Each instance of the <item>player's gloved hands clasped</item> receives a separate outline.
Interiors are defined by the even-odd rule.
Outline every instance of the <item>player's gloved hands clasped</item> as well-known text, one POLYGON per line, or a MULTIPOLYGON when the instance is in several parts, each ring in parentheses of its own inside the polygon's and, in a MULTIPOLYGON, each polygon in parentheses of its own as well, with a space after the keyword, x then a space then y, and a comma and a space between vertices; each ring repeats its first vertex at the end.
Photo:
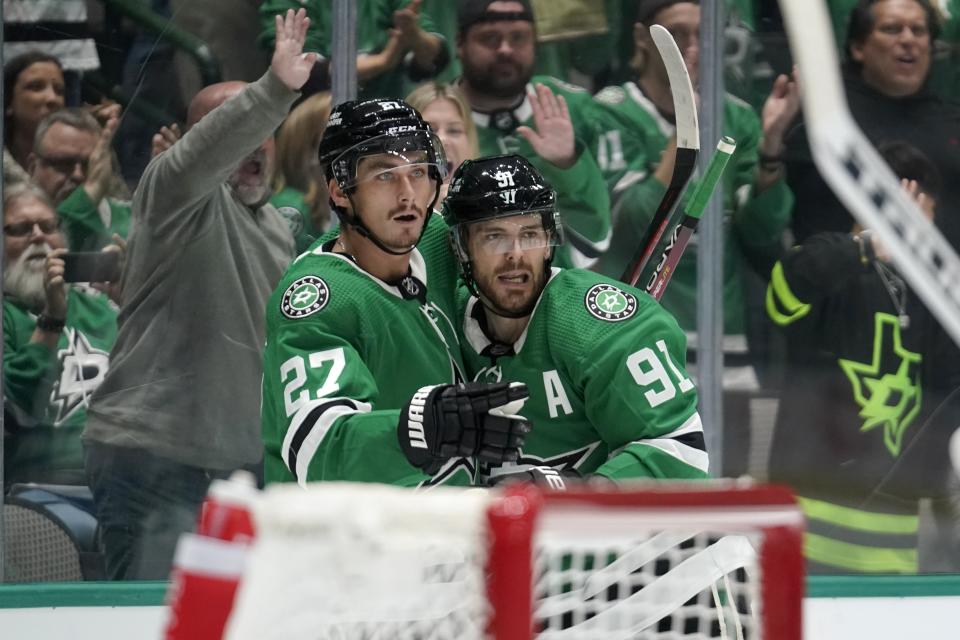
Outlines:
POLYGON ((560 471, 548 466, 533 466, 520 471, 501 473, 488 478, 487 485, 492 486, 514 482, 530 482, 537 486, 551 489, 557 491, 565 491, 569 488, 571 483, 575 483, 582 480, 581 476, 576 471, 568 470, 560 471))
POLYGON ((494 464, 515 461, 519 456, 519 450, 532 424, 518 414, 530 392, 523 383, 498 383, 492 384, 472 382, 458 385, 447 384, 420 388, 402 409, 398 426, 398 437, 401 448, 412 465, 431 475, 437 472, 448 458, 463 456, 476 456, 479 461, 494 464))

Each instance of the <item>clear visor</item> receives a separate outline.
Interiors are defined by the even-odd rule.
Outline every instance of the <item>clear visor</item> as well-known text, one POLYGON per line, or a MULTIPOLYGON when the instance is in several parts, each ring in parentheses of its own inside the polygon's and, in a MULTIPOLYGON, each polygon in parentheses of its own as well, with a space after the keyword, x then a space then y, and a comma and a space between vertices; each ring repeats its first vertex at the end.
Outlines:
POLYGON ((518 251, 526 251, 560 245, 562 241, 558 233, 543 227, 543 215, 552 213, 546 209, 521 215, 490 219, 462 224, 461 242, 466 244, 462 249, 489 255, 497 255, 518 251))
POLYGON ((342 158, 352 156, 356 158, 356 165, 352 172, 352 179, 341 188, 349 189, 361 183, 371 181, 386 182, 406 176, 412 179, 428 179, 435 174, 441 181, 446 177, 447 164, 442 145, 437 135, 424 131, 414 131, 392 135, 381 135, 359 143, 343 152, 334 162, 338 162, 342 158))
POLYGON ((362 184, 371 183, 386 185, 405 179, 414 184, 433 180, 436 174, 430 171, 437 165, 427 162, 418 162, 413 159, 402 159, 392 155, 383 156, 379 155, 366 158, 362 158, 358 163, 357 177, 347 186, 352 187, 362 184), (381 162, 385 164, 395 162, 402 162, 391 166, 382 166, 381 162))

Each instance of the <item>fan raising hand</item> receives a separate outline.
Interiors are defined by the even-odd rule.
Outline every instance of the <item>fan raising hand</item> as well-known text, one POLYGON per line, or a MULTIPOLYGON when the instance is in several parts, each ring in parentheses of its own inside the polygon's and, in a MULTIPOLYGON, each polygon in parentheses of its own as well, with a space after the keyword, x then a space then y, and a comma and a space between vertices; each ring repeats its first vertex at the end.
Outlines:
POLYGON ((537 83, 535 92, 528 92, 529 101, 533 112, 534 128, 521 126, 516 129, 516 133, 524 137, 538 155, 561 169, 567 169, 574 165, 577 159, 573 126, 564 97, 555 95, 548 87, 537 83))
POLYGON ((301 8, 295 13, 292 9, 287 11, 285 16, 277 15, 275 19, 276 23, 276 42, 271 64, 272 71, 290 90, 299 90, 306 82, 310 75, 311 70, 318 57, 317 53, 303 53, 303 47, 310 22, 305 10, 301 8))

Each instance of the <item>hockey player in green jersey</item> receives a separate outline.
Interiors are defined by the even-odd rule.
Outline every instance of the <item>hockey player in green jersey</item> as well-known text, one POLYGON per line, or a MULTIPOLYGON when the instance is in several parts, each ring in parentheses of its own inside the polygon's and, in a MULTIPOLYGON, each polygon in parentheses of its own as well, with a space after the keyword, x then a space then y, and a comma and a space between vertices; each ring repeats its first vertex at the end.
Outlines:
POLYGON ((4 243, 5 257, 3 318, 4 340, 4 392, 7 403, 7 418, 4 425, 4 482, 38 482, 81 485, 86 483, 81 435, 90 398, 109 368, 109 353, 117 334, 117 310, 105 295, 89 288, 67 285, 63 280, 65 240, 51 202, 39 189, 23 184, 8 191, 4 198, 4 243))
POLYGON ((564 212, 564 229, 568 243, 559 249, 555 260, 559 266, 591 266, 608 247, 610 240, 610 207, 602 176, 584 135, 589 113, 595 110, 589 92, 548 76, 533 76, 536 35, 532 8, 529 0, 515 1, 466 0, 460 4, 458 14, 457 53, 463 72, 459 85, 470 105, 477 129, 480 154, 487 156, 515 153, 526 157, 555 187, 560 207, 564 212))
POLYGON ((289 269, 268 304, 262 411, 266 481, 353 480, 417 486, 427 483, 472 483, 476 459, 494 464, 515 459, 529 425, 515 413, 527 394, 523 385, 464 384, 457 334, 453 324, 456 265, 446 247, 446 226, 433 212, 446 167, 441 144, 417 111, 402 101, 374 100, 339 104, 331 114, 318 151, 328 180, 331 204, 341 223, 338 236, 301 255, 289 269))
POLYGON ((613 481, 631 478, 705 478, 708 464, 694 385, 684 372, 685 339, 673 318, 646 294, 589 271, 551 268, 553 253, 563 236, 553 192, 529 161, 514 154, 465 162, 454 175, 443 209, 468 291, 463 288, 459 306, 465 364, 473 380, 525 382, 531 395, 521 413, 536 425, 524 443, 517 463, 481 470, 481 479, 496 482, 510 475, 560 488, 565 485, 565 476, 599 476, 613 481))

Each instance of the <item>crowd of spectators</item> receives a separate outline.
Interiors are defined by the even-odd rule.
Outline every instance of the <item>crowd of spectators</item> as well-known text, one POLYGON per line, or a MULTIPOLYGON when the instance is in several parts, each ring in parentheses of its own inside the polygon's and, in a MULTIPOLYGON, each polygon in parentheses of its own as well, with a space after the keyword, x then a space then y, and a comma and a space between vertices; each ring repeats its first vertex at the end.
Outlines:
MULTIPOLYGON (((4 487, 23 482, 87 485, 92 490, 111 579, 164 578, 178 533, 190 528, 210 480, 242 467, 261 474, 260 390, 265 305, 288 265, 338 224, 317 152, 331 108, 332 2, 317 0, 244 2, 245 32, 260 32, 256 42, 236 43, 210 23, 203 30, 220 33, 219 55, 256 44, 263 58, 190 96, 168 86, 172 65, 156 65, 146 32, 134 34, 117 84, 137 90, 142 74, 162 74, 166 109, 189 104, 176 122, 157 123, 149 132, 127 120, 130 110, 87 87, 70 92, 71 71, 42 44, 4 60, 4 487), (111 284, 67 281, 63 253, 120 252, 123 276, 111 284)), ((739 143, 723 183, 723 297, 728 403, 725 465, 713 475, 749 473, 799 487, 808 515, 824 529, 808 541, 818 571, 913 572, 926 566, 916 553, 921 502, 953 515, 944 442, 960 416, 935 411, 960 384, 960 352, 898 273, 868 229, 859 228, 820 176, 807 146, 796 73, 782 50, 763 46, 782 25, 778 11, 758 0, 727 0, 731 34, 746 32, 752 63, 727 69, 733 91, 724 96, 721 130, 739 143), (744 398, 761 396, 781 401, 761 464, 746 464, 761 443, 744 398), (884 529, 836 536, 850 518, 874 522, 877 515, 894 517, 911 540, 892 540, 884 529), (850 550, 898 548, 878 561, 850 550), (921 465, 924 478, 905 481, 921 465)), ((566 240, 553 266, 589 268, 615 278, 623 271, 669 182, 677 142, 669 81, 648 32, 652 24, 666 25, 680 47, 695 89, 699 81, 700 2, 691 0, 359 0, 357 4, 358 86, 360 98, 405 98, 429 122, 445 150, 447 178, 464 160, 508 153, 523 155, 555 189, 566 240)), ((960 108, 949 64, 959 50, 960 3, 924 0, 831 0, 829 4, 844 60, 843 76, 853 116, 922 203, 936 203, 933 223, 960 249, 960 108)), ((697 248, 692 242, 662 302, 695 344, 697 248)), ((155 0, 152 9, 175 19, 177 3, 155 0)), ((159 60, 174 59, 165 45, 155 50, 159 60)), ((206 0, 216 15, 224 1, 206 0)), ((147 95, 159 93, 147 76, 147 95)))

